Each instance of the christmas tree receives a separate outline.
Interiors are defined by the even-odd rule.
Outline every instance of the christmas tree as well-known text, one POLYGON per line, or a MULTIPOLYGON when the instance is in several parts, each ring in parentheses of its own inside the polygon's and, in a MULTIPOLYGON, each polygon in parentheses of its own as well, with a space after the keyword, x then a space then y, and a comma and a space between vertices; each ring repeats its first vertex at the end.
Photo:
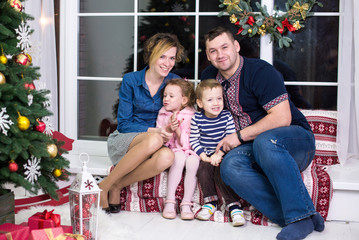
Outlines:
POLYGON ((26 52, 31 46, 29 38, 32 32, 26 22, 33 18, 24 12, 22 1, 18 0, 0 0, 0 45, 1 49, 0 64, 0 195, 6 191, 4 187, 5 183, 12 183, 16 186, 20 186, 36 195, 40 189, 47 193, 54 199, 58 199, 56 191, 58 188, 55 182, 66 174, 62 174, 69 165, 69 161, 60 155, 66 151, 60 147, 64 143, 53 138, 51 126, 47 119, 53 114, 48 110, 49 104, 50 90, 36 89, 34 81, 40 77, 39 68, 32 65, 32 57, 26 52))

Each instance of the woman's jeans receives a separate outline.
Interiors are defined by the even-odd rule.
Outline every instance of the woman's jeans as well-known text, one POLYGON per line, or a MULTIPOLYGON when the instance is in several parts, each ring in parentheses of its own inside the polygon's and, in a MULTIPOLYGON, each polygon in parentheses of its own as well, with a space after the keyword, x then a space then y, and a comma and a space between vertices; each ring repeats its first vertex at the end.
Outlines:
POLYGON ((243 144, 233 149, 227 153, 222 162, 220 170, 223 181, 228 185, 241 197, 250 203, 273 222, 283 226, 308 217, 315 214, 315 208, 301 177, 300 172, 306 169, 313 159, 315 151, 315 141, 313 133, 299 126, 294 126, 276 128, 265 132, 257 136, 253 142, 243 144))

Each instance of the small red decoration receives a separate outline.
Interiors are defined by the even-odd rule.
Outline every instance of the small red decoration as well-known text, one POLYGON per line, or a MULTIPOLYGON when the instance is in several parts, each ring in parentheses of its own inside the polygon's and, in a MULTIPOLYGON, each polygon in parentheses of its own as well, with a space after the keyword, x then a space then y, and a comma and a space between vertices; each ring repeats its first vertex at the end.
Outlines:
POLYGON ((9 168, 10 172, 16 172, 18 169, 18 165, 14 160, 10 160, 12 161, 9 161, 8 170, 9 168))
POLYGON ((46 124, 44 122, 37 120, 38 124, 38 125, 34 127, 36 131, 43 132, 46 128, 46 124))
POLYGON ((287 27, 287 29, 291 32, 296 31, 296 28, 288 22, 288 21, 287 17, 286 19, 282 21, 282 27, 281 29, 278 25, 277 30, 282 34, 283 32, 285 27, 287 27))
POLYGON ((33 90, 35 89, 35 85, 32 83, 25 83, 24 86, 26 89, 33 90))

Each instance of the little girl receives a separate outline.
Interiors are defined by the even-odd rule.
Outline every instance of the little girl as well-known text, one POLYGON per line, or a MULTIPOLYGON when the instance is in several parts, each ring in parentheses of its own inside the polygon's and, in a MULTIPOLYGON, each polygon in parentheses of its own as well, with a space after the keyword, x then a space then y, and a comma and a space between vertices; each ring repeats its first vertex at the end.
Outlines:
POLYGON ((157 119, 156 126, 159 128, 165 128, 167 132, 173 133, 172 137, 166 144, 175 154, 174 164, 170 168, 168 176, 167 197, 164 209, 162 214, 164 218, 173 219, 176 217, 176 208, 175 193, 182 176, 183 169, 186 167, 186 171, 184 181, 184 195, 180 206, 181 212, 181 219, 186 220, 190 220, 194 219, 194 214, 192 211, 192 199, 195 189, 197 181, 196 175, 199 164, 199 158, 193 150, 192 152, 189 140, 191 119, 194 114, 195 95, 193 85, 188 81, 181 79, 173 79, 168 81, 163 93, 163 106, 160 110, 157 119))

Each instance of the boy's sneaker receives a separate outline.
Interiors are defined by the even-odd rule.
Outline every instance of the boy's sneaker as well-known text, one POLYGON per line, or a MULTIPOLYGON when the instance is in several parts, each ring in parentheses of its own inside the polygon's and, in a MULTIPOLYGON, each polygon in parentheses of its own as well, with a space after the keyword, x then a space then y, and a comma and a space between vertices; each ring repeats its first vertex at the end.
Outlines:
POLYGON ((234 227, 241 226, 245 224, 245 220, 243 212, 244 211, 239 209, 236 209, 232 210, 230 214, 232 219, 232 224, 234 227))
POLYGON ((196 218, 200 220, 206 221, 209 220, 212 215, 213 215, 217 208, 212 204, 208 203, 208 204, 203 205, 200 211, 197 215, 196 218))

